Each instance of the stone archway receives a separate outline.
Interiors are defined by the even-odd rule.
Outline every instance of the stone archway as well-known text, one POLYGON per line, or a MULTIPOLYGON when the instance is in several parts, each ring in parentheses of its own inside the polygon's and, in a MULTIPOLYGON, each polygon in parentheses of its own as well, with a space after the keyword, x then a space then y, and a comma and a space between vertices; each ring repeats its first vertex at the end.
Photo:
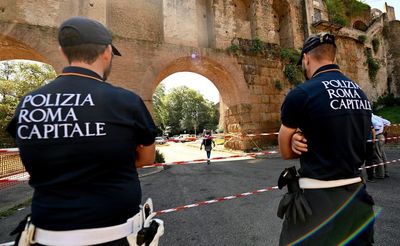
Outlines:
MULTIPOLYGON (((220 124, 227 132, 241 132, 246 126, 245 121, 239 121, 242 116, 241 108, 246 108, 241 105, 250 105, 250 93, 245 83, 236 82, 238 79, 233 77, 225 67, 219 63, 208 57, 190 56, 184 56, 176 59, 163 67, 153 79, 151 83, 149 84, 150 90, 145 90, 152 95, 143 95, 144 99, 151 97, 159 83, 168 76, 178 72, 191 72, 199 74, 209 79, 217 88, 220 94, 220 124)), ((153 105, 148 105, 151 110, 153 105)))
POLYGON ((0 60, 5 60, 20 59, 36 61, 49 64, 58 72, 66 65, 66 61, 61 56, 58 49, 58 42, 56 38, 56 30, 50 27, 32 28, 28 25, 11 22, 0 23, 0 60))
POLYGON ((40 62, 45 63, 49 63, 47 59, 45 57, 29 46, 10 37, 6 36, 2 36, 0 39, 0 50, 1 48, 0 57, 0 61, 5 60, 11 60, 18 59, 31 60, 40 62))

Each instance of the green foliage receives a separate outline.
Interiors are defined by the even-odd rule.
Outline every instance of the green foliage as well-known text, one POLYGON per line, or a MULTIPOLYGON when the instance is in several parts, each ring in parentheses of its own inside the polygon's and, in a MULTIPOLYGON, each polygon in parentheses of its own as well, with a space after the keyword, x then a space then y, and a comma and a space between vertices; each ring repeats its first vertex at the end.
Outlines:
POLYGON ((365 35, 359 35, 358 37, 358 41, 364 44, 367 40, 367 36, 365 35))
POLYGON ((324 0, 324 2, 327 8, 328 14, 330 18, 331 22, 344 26, 347 25, 347 21, 345 17, 345 6, 343 1, 341 0, 324 0))
MULTIPOLYGON (((297 51, 293 49, 289 49, 283 48, 280 51, 280 57, 285 60, 288 64, 285 65, 284 72, 285 77, 288 79, 289 83, 293 85, 297 85, 301 83, 304 79, 303 73, 300 67, 296 65, 299 60, 301 54, 297 51)), ((279 84, 277 88, 277 83, 275 83, 275 86, 278 90, 279 84)))
POLYGON ((365 54, 367 58, 366 63, 368 67, 368 72, 369 76, 372 81, 375 81, 376 77, 377 74, 381 66, 378 60, 374 58, 373 57, 369 49, 365 52, 365 54))
POLYGON ((282 48, 280 51, 280 56, 281 58, 286 60, 291 64, 297 64, 300 58, 301 53, 293 49, 286 48, 282 48))
POLYGON ((232 54, 238 55, 240 50, 240 49, 239 45, 233 43, 228 47, 228 51, 232 54))
POLYGON ((354 17, 358 16, 362 16, 365 12, 366 11, 370 8, 368 4, 363 3, 362 1, 356 0, 343 0, 346 7, 346 12, 347 16, 354 17))
POLYGON ((16 107, 23 96, 29 92, 45 84, 56 77, 56 74, 54 70, 50 65, 44 64, 21 62, 2 62, 0 65, 0 147, 3 148, 15 146, 14 140, 8 135, 5 130, 8 123, 11 119, 14 113, 16 107))
POLYGON ((396 106, 394 105, 400 106, 400 97, 395 97, 394 94, 390 93, 391 94, 385 94, 379 97, 375 103, 374 101, 374 107, 378 107, 377 108, 385 106, 396 106))
POLYGON ((393 124, 399 124, 400 122, 400 105, 398 104, 399 105, 395 106, 384 107, 380 109, 375 113, 378 115, 379 115, 388 120, 393 124))
POLYGON ((283 85, 281 81, 279 80, 275 80, 275 88, 280 91, 283 89, 283 85))
POLYGON ((155 163, 165 163, 165 158, 163 154, 164 153, 162 153, 157 149, 156 148, 155 163))
POLYGON ((348 23, 347 19, 343 16, 339 15, 334 15, 331 20, 332 22, 341 26, 346 26, 348 23))
POLYGON ((250 50, 252 53, 257 54, 262 53, 264 47, 263 43, 260 39, 256 37, 256 38, 252 40, 250 50))
POLYGON ((153 95, 152 99, 154 110, 154 120, 156 124, 160 129, 163 132, 167 131, 166 130, 167 125, 168 121, 169 113, 166 106, 165 87, 162 83, 156 89, 154 94, 153 95))
POLYGON ((304 78, 303 74, 301 70, 298 66, 291 64, 287 64, 284 69, 284 74, 288 80, 290 84, 295 85, 297 85, 301 83, 304 79, 304 78))
POLYGON ((156 124, 159 128, 169 126, 171 129, 171 134, 178 134, 186 131, 187 133, 201 130, 205 128, 210 129, 216 129, 219 119, 219 114, 215 104, 207 100, 198 92, 185 86, 181 86, 173 89, 167 93, 161 96, 161 99, 155 99, 157 93, 153 96, 153 100, 156 118, 156 124), (159 115, 163 115, 163 121, 158 120, 159 115), (161 124, 165 124, 162 127, 161 124))
POLYGON ((375 53, 378 52, 380 46, 380 42, 378 38, 373 38, 372 41, 372 46, 375 53))
POLYGON ((353 17, 362 16, 369 8, 369 6, 361 1, 357 0, 324 0, 324 2, 327 8, 328 14, 330 18, 331 22, 344 26, 348 25, 348 20, 353 17))

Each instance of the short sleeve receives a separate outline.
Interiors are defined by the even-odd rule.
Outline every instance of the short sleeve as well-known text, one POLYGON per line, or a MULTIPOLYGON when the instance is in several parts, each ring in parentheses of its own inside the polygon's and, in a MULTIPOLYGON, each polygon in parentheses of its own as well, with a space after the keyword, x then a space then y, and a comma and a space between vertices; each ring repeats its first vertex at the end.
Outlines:
POLYGON ((307 102, 308 96, 304 91, 297 87, 296 88, 290 91, 286 97, 282 105, 281 110, 281 118, 282 124, 290 128, 298 128, 304 114, 304 109, 307 102))
POLYGON ((16 137, 17 123, 17 119, 15 115, 14 115, 10 122, 8 124, 6 130, 10 135, 12 137, 15 139, 16 137))
POLYGON ((157 133, 157 129, 153 120, 142 99, 138 97, 138 101, 137 110, 135 110, 135 119, 137 130, 136 136, 138 136, 137 143, 140 144, 147 146, 153 144, 157 133))

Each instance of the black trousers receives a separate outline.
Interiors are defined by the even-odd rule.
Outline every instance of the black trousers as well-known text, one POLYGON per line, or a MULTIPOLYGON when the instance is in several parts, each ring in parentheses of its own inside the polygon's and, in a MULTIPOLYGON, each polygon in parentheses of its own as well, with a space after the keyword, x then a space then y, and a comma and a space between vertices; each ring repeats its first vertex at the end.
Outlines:
POLYGON ((349 245, 357 245, 364 246, 373 244, 373 233, 374 217, 373 206, 374 202, 372 198, 366 191, 364 183, 359 183, 351 185, 340 187, 325 189, 308 189, 304 190, 304 194, 312 210, 312 214, 306 218, 306 222, 297 221, 295 224, 286 218, 284 220, 280 237, 280 245, 323 245, 323 246, 344 244, 349 245))
MULTIPOLYGON (((366 147, 366 152, 367 152, 365 164, 366 167, 373 165, 374 153, 374 143, 372 142, 367 142, 366 147)), ((366 171, 368 179, 371 180, 374 178, 374 168, 367 168, 366 171)))

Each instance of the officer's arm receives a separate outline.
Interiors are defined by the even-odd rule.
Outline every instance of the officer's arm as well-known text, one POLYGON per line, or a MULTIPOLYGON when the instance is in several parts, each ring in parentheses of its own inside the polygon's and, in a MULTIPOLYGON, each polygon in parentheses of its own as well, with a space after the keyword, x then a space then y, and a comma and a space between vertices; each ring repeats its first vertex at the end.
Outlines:
POLYGON ((155 143, 152 143, 154 144, 148 146, 140 145, 137 147, 136 152, 136 160, 135 164, 137 168, 148 165, 154 164, 155 158, 155 143))
POLYGON ((376 132, 374 128, 372 128, 372 142, 375 142, 376 136, 376 132))
POLYGON ((279 133, 278 138, 279 146, 282 158, 286 160, 290 159, 294 159, 299 157, 299 155, 295 153, 292 149, 292 138, 295 133, 296 133, 297 129, 295 128, 290 128, 283 125, 282 124, 279 133))

